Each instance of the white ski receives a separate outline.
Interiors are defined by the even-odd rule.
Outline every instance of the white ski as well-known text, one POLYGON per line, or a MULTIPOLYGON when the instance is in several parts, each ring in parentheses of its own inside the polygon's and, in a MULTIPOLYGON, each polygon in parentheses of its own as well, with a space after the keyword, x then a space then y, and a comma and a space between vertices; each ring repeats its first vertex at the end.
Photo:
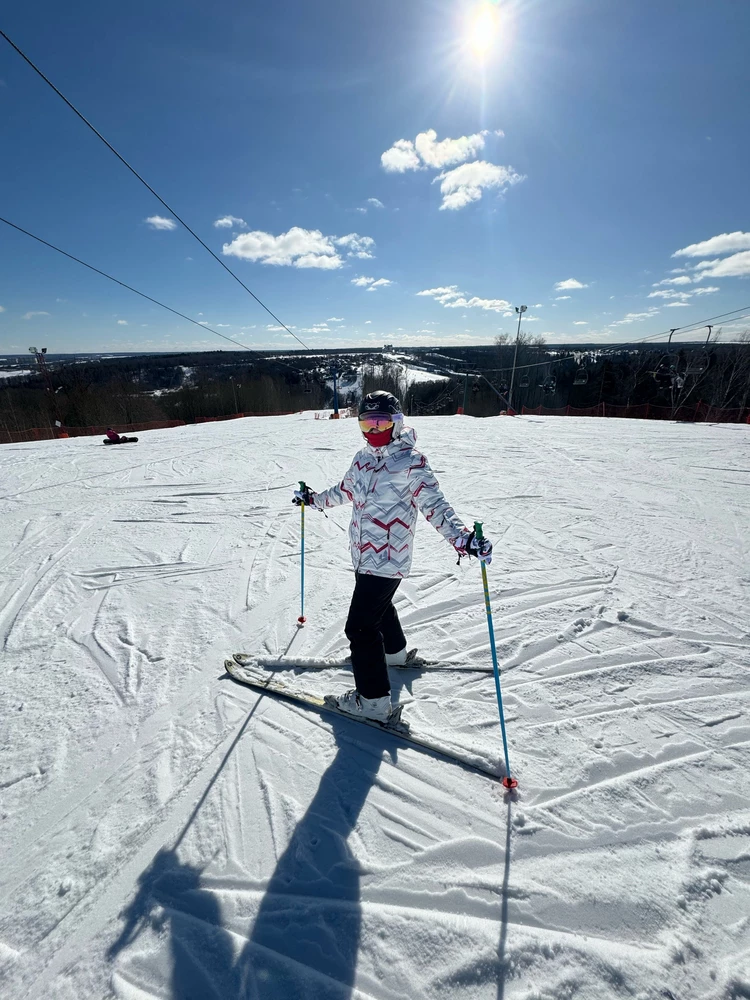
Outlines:
MULTIPOLYGON (((276 657, 265 657, 250 653, 238 652, 233 654, 233 658, 239 665, 248 666, 256 665, 271 670, 301 670, 352 669, 351 659, 347 657, 311 658, 282 656, 276 657)), ((447 670, 473 672, 491 672, 493 667, 474 667, 447 661, 431 660, 418 656, 418 649, 411 649, 407 654, 407 662, 402 665, 395 665, 390 669, 401 670, 413 669, 424 670, 447 670)))
POLYGON ((227 659, 224 663, 227 673, 235 680, 252 688, 301 705, 319 712, 334 714, 342 718, 391 734, 417 748, 443 756, 465 767, 488 776, 496 780, 502 780, 503 772, 500 756, 494 761, 441 738, 413 731, 407 722, 400 718, 394 723, 385 724, 363 718, 358 718, 340 710, 330 696, 325 697, 300 689, 280 678, 277 672, 269 672, 258 666, 241 665, 234 659, 227 659))

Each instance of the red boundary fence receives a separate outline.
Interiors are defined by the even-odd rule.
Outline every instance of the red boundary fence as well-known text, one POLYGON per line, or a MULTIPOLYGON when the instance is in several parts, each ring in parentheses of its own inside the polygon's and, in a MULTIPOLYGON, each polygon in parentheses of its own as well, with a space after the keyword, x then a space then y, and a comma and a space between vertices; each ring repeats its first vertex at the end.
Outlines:
POLYGON ((629 406, 614 405, 602 402, 598 406, 589 408, 578 408, 570 406, 554 409, 539 406, 534 408, 522 407, 522 414, 528 415, 603 417, 614 417, 636 419, 661 419, 685 422, 738 423, 750 423, 750 408, 738 409, 717 408, 701 402, 691 406, 683 406, 675 408, 655 406, 649 403, 629 406))
MULTIPOLYGON (((522 415, 601 417, 615 417, 635 419, 662 419, 686 422, 750 423, 750 408, 738 409, 717 408, 701 402, 693 406, 684 406, 674 409, 647 404, 620 406, 601 402, 597 407, 585 408, 567 407, 552 409, 539 406, 534 408, 522 407, 522 415)), ((15 443, 69 437, 104 435, 109 425, 118 433, 127 434, 146 430, 177 427, 200 423, 221 421, 248 417, 289 415, 298 411, 280 411, 273 413, 248 412, 212 417, 198 418, 192 421, 173 420, 79 427, 68 427, 63 430, 51 428, 33 428, 21 431, 0 430, 0 443, 15 443)))
POLYGON ((289 415, 298 411, 280 411, 272 413, 246 412, 213 417, 198 418, 192 421, 173 420, 77 427, 67 427, 63 429, 49 428, 33 428, 20 431, 12 431, 0 429, 0 443, 15 443, 69 437, 104 435, 109 426, 118 433, 125 434, 154 429, 170 428, 192 424, 221 421, 248 417, 289 415))

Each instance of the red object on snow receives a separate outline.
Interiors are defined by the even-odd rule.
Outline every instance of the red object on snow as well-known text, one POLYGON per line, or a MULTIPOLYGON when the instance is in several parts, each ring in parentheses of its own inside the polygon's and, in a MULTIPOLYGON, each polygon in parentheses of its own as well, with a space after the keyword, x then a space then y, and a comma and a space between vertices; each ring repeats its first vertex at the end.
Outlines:
POLYGON ((505 776, 502 780, 502 783, 505 788, 510 791, 515 789, 518 787, 518 783, 517 779, 505 776))
POLYGON ((306 617, 302 616, 301 616, 297 618, 299 625, 303 625, 306 621, 306 617))

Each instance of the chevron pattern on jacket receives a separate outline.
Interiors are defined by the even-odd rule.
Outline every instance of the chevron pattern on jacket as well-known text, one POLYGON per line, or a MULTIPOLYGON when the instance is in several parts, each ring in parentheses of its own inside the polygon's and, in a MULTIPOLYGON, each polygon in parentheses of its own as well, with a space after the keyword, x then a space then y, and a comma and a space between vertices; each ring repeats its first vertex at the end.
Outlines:
POLYGON ((418 510, 451 544, 470 531, 461 522, 444 496, 425 456, 416 449, 416 432, 406 427, 400 437, 382 449, 367 445, 356 454, 349 469, 339 485, 314 495, 316 505, 324 509, 352 502, 353 507, 349 533, 352 561, 356 572, 386 577, 407 577, 411 567, 418 510))

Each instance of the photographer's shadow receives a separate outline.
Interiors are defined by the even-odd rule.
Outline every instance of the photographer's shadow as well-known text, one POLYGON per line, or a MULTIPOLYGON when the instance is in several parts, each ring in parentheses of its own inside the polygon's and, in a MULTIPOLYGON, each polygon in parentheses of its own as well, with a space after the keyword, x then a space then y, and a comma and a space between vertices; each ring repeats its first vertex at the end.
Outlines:
POLYGON ((365 747, 346 740, 354 724, 343 719, 333 719, 332 728, 337 747, 336 756, 323 775, 315 795, 277 863, 246 944, 235 968, 240 1000, 347 1000, 352 996, 361 931, 360 866, 347 843, 373 785, 385 751, 375 731, 365 747))

